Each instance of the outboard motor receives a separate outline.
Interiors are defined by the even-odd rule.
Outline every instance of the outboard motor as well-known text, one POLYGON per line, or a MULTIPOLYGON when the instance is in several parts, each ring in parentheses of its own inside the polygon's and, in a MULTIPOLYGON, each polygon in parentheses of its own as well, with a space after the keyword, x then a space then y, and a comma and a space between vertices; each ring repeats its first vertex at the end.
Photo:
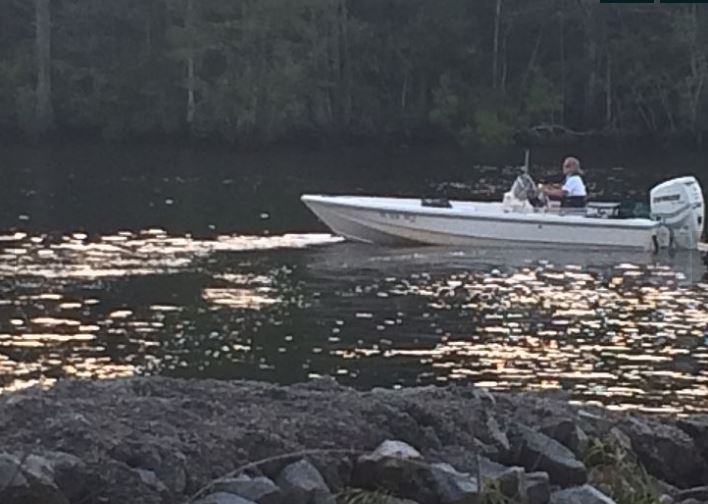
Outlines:
POLYGON ((697 179, 693 175, 670 180, 662 183, 653 188, 650 193, 651 207, 652 216, 660 221, 669 230, 669 244, 661 243, 667 245, 682 249, 697 249, 705 227, 705 203, 701 187, 697 179))

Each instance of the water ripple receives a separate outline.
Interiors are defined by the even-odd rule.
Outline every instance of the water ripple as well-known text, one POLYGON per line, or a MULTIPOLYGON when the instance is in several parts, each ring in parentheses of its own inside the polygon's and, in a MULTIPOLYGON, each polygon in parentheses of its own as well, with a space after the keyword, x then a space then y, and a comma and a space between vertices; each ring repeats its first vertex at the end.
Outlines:
POLYGON ((579 401, 604 403, 614 408, 650 411, 708 411, 708 283, 690 257, 682 262, 655 259, 619 260, 607 256, 533 257, 507 250, 386 249, 337 243, 342 240, 325 234, 266 236, 221 236, 210 240, 150 231, 92 237, 77 232, 56 239, 20 233, 0 237, 0 252, 5 258, 0 269, 0 386, 6 391, 37 384, 46 386, 63 377, 105 378, 156 373, 188 377, 251 378, 290 382, 321 374, 334 374, 343 382, 361 387, 470 382, 501 390, 565 389, 579 401))

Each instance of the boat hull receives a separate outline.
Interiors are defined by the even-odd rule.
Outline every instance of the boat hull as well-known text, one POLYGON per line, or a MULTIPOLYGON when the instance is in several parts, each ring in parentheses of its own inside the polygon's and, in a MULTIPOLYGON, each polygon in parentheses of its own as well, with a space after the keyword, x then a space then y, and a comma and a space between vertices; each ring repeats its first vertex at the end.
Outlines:
POLYGON ((475 247, 509 245, 538 248, 561 247, 583 250, 610 249, 652 250, 658 225, 649 219, 618 220, 546 213, 522 212, 505 212, 501 204, 493 203, 451 202, 451 208, 423 207, 418 199, 304 195, 301 200, 335 233, 355 241, 391 245, 418 243, 423 244, 471 246, 475 247))

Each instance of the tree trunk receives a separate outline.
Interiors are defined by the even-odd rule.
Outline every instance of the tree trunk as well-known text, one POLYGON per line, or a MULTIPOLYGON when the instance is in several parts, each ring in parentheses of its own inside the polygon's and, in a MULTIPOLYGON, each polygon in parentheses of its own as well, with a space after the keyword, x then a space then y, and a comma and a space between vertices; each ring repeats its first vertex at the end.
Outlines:
POLYGON ((328 72, 331 76, 330 94, 331 108, 333 111, 333 121, 338 131, 341 127, 342 123, 343 102, 342 83, 342 59, 341 50, 342 46, 341 41, 340 4, 339 0, 330 0, 330 4, 328 7, 328 51, 329 55, 328 68, 328 72))
POLYGON ((537 36, 528 62, 526 71, 522 80, 521 87, 526 92, 533 71, 541 43, 544 30, 546 26, 541 26, 537 36))
POLYGON ((605 122, 606 126, 609 127, 612 121, 612 74, 611 55, 608 50, 606 65, 606 70, 605 91, 606 99, 605 122))
POLYGON ((562 10, 560 13, 560 51, 561 85, 561 111, 560 124, 565 126, 566 93, 566 71, 565 67, 566 63, 565 58, 565 15, 562 10))
POLYGON ((418 85, 417 110, 417 117, 427 117, 430 106, 429 103, 430 94, 429 83, 429 78, 426 70, 421 68, 418 76, 417 87, 418 85))
POLYGON ((597 82, 596 62, 597 50, 597 46, 592 34, 590 37, 587 48, 587 53, 589 73, 587 78, 585 96, 585 114, 584 112, 585 127, 590 128, 593 122, 593 112, 595 101, 597 82))
POLYGON ((586 54, 586 61, 585 66, 588 70, 586 81, 584 101, 584 126, 587 130, 594 126, 594 119, 595 101, 597 93, 597 51, 598 47, 597 40, 597 29, 594 17, 594 8, 585 5, 585 20, 586 54))
POLYGON ((187 60, 187 79, 188 83, 187 88, 187 97, 186 120, 189 127, 192 128, 196 109, 194 84, 195 80, 194 57, 192 52, 187 60))
POLYGON ((196 108, 195 93, 195 59, 194 36, 194 11, 193 0, 187 0, 185 25, 188 36, 189 43, 187 59, 187 96, 186 121, 190 131, 192 130, 196 108))
POLYGON ((492 88, 497 89, 498 72, 499 50, 499 39, 501 20, 502 4, 502 0, 497 0, 496 4, 494 28, 493 53, 492 72, 492 88))
POLYGON ((151 27, 152 20, 150 15, 147 15, 145 21, 145 43, 148 56, 152 54, 153 45, 152 40, 152 25, 151 27))
POLYGON ((340 0, 339 6, 340 38, 341 67, 342 85, 342 120, 344 125, 349 126, 352 104, 351 68, 348 29, 349 20, 348 17, 348 10, 346 0, 340 0))
POLYGON ((501 49, 501 68, 500 85, 500 89, 502 96, 505 96, 506 94, 508 71, 508 64, 507 49, 509 34, 508 23, 502 38, 501 49))
POLYGON ((691 111, 691 131, 697 144, 701 143, 699 120, 701 97, 704 85, 706 74, 706 60, 703 48, 699 43, 699 24, 697 7, 694 3, 692 7, 691 46, 691 59, 690 63, 691 71, 692 88, 690 109, 691 111))
POLYGON ((35 129, 37 134, 43 134, 54 128, 54 115, 52 101, 51 66, 51 21, 50 0, 35 0, 36 28, 36 55, 37 71, 36 94, 35 129))
POLYGON ((323 45, 322 60, 322 64, 323 74, 328 84, 324 87, 326 118, 325 125, 329 128, 337 124, 337 100, 336 96, 337 90, 337 66, 335 62, 336 54, 336 50, 334 42, 336 36, 334 23, 332 19, 332 9, 331 2, 328 2, 324 8, 322 41, 323 45))

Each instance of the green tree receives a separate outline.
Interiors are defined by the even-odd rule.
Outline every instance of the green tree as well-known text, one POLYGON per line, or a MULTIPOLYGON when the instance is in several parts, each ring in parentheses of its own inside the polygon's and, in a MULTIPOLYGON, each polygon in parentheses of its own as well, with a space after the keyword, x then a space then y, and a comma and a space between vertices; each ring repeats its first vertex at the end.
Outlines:
POLYGON ((486 0, 474 2, 467 0, 293 0, 34 0, 0 0, 0 129, 20 131, 50 131, 52 126, 109 137, 183 135, 199 138, 215 138, 243 145, 300 137, 363 136, 375 139, 429 137, 451 137, 465 142, 504 143, 521 134, 544 132, 691 139, 699 144, 707 128, 705 82, 708 71, 706 6, 694 5, 601 4, 593 0, 486 0))

